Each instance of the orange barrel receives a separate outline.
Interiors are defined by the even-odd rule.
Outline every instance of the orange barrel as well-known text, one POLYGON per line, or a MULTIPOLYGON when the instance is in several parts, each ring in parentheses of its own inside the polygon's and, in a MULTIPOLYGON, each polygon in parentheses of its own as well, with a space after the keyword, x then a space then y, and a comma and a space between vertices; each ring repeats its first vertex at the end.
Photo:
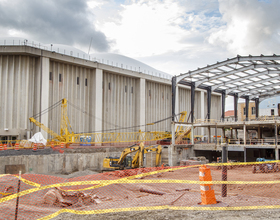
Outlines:
POLYGON ((33 151, 37 151, 37 144, 35 142, 33 146, 33 151))
POLYGON ((54 142, 51 142, 51 148, 54 148, 54 142))
POLYGON ((4 150, 3 149, 3 144, 1 142, 0 147, 0 151, 4 150))
POLYGON ((15 150, 19 150, 19 143, 16 143, 15 146, 15 150))
POLYGON ((61 142, 61 147, 63 150, 64 146, 64 142, 61 142))
POLYGON ((4 144, 4 150, 7 150, 7 144, 4 144))
MULTIPOLYGON (((202 203, 201 201, 201 205, 216 204, 217 202, 216 200, 214 191, 212 187, 212 184, 200 184, 201 197, 202 203)), ((199 168, 199 180, 202 181, 212 181, 211 170, 205 165, 204 165, 199 168)))

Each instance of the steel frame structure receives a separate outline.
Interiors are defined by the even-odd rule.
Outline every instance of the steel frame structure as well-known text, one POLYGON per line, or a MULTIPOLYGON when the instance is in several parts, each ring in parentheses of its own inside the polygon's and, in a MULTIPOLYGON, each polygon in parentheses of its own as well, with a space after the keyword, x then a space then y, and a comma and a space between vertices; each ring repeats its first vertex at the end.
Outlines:
MULTIPOLYGON (((210 119, 210 109, 211 99, 210 92, 222 93, 222 119, 224 116, 224 101, 225 95, 230 95, 235 97, 235 117, 237 121, 237 99, 242 98, 246 99, 246 104, 248 105, 248 100, 255 100, 256 104, 267 98, 280 95, 280 55, 273 54, 268 56, 261 55, 259 56, 242 56, 238 55, 236 57, 201 68, 173 77, 172 84, 173 91, 175 91, 175 87, 179 84, 189 85, 193 91, 196 88, 198 88, 207 90, 207 118, 210 119)), ((175 102, 173 100, 174 106, 171 106, 175 115, 175 102)), ((246 115, 248 115, 248 106, 246 108, 246 115)), ((194 101, 192 100, 191 104, 193 105, 194 101)), ((256 110, 258 114, 258 107, 257 107, 256 110)), ((172 97, 175 100, 175 96, 172 97)))

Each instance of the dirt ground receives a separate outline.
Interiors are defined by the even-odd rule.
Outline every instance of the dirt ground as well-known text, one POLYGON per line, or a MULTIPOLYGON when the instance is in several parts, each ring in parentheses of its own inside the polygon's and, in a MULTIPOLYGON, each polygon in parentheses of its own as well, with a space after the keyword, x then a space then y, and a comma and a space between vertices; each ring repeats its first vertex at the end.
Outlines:
MULTIPOLYGON (((280 209, 258 209, 246 211, 207 211, 175 210, 187 207, 204 207, 198 204, 201 202, 200 185, 197 183, 180 183, 173 180, 188 180, 199 181, 199 167, 186 167, 182 169, 170 171, 166 168, 143 168, 103 173, 98 173, 88 170, 74 173, 66 176, 64 175, 59 176, 32 174, 24 174, 22 177, 29 181, 44 185, 48 185, 67 182, 99 180, 117 180, 130 176, 138 183, 116 183, 102 186, 86 190, 87 187, 92 187, 92 185, 84 185, 61 187, 65 190, 75 191, 79 189, 88 193, 92 193, 100 198, 101 203, 92 203, 82 206, 72 206, 62 207, 59 203, 49 206, 44 203, 43 197, 49 189, 42 190, 21 197, 20 209, 23 216, 29 215, 30 219, 35 219, 52 214, 64 208, 79 211, 83 211, 104 210, 122 208, 153 207, 157 207, 169 208, 162 210, 140 211, 118 212, 102 214, 79 215, 68 213, 63 213, 53 219, 144 219, 247 219, 259 219, 280 218, 280 209), (149 193, 141 191, 141 188, 163 192, 163 195, 149 193), (134 175, 155 171, 157 170, 156 174, 135 178, 134 175), (172 181, 158 183, 157 180, 168 180, 172 181), (150 182, 140 180, 153 180, 150 182)), ((280 181, 280 172, 258 173, 252 174, 252 166, 235 166, 227 171, 228 176, 227 181, 235 181, 235 184, 227 184, 227 196, 223 198, 221 193, 222 185, 218 184, 213 185, 215 192, 216 199, 220 203, 213 205, 209 205, 217 210, 220 207, 253 207, 260 206, 261 208, 268 207, 278 208, 280 204, 280 183, 266 184, 248 184, 247 181, 280 181)), ((4 186, 11 185, 17 186, 17 177, 12 176, 4 176, 0 178, 0 191, 4 191, 4 186)), ((0 203, 0 210, 8 216, 0 219, 7 219, 13 212, 10 206, 16 200, 0 203), (7 209, 11 209, 9 213, 7 209)), ((220 181, 222 178, 222 170, 211 166, 211 172, 213 181, 220 181)), ((34 187, 26 184, 22 184, 22 191, 34 187)))
POLYGON ((214 219, 225 220, 238 220, 242 219, 246 220, 265 219, 280 219, 280 209, 274 209, 270 210, 238 211, 175 211, 171 210, 151 211, 128 212, 116 213, 103 214, 95 215, 77 215, 66 213, 61 214, 52 220, 66 220, 70 219, 75 220, 98 220, 102 219, 113 220, 120 219, 129 220, 133 219, 138 220, 148 219, 146 220, 166 220, 173 219, 171 220, 190 219, 197 220, 206 219, 210 220, 214 219))

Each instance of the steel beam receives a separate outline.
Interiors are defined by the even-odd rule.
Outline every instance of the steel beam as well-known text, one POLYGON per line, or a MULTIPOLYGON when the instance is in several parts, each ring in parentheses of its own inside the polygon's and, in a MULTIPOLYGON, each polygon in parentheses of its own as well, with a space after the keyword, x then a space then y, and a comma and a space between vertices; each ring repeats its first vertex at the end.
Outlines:
POLYGON ((226 99, 225 101, 226 93, 225 89, 222 93, 222 116, 221 117, 222 121, 224 121, 225 115, 225 103, 226 99))
POLYGON ((175 120, 175 113, 176 97, 176 76, 173 76, 172 79, 172 122, 176 121, 175 120))
POLYGON ((194 112, 195 98, 195 84, 193 81, 191 84, 191 123, 194 123, 194 112))
POLYGON ((249 120, 248 115, 249 117, 249 96, 248 96, 246 97, 245 98, 245 106, 246 120, 247 122, 249 120))
POLYGON ((256 98, 255 101, 255 110, 256 120, 259 116, 259 98, 256 98))
POLYGON ((238 113, 237 115, 238 111, 238 95, 236 92, 234 95, 234 115, 235 121, 238 121, 238 113))
POLYGON ((211 119, 211 87, 208 87, 207 92, 207 118, 210 119, 211 119))

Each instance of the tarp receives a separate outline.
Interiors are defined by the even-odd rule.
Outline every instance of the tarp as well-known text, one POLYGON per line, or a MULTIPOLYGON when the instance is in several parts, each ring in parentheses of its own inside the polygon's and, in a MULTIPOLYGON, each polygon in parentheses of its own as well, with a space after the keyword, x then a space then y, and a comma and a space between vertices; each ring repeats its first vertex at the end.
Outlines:
POLYGON ((34 134, 32 138, 27 141, 29 141, 35 143, 40 143, 44 145, 46 145, 47 141, 46 138, 45 140, 41 132, 38 132, 34 134))

